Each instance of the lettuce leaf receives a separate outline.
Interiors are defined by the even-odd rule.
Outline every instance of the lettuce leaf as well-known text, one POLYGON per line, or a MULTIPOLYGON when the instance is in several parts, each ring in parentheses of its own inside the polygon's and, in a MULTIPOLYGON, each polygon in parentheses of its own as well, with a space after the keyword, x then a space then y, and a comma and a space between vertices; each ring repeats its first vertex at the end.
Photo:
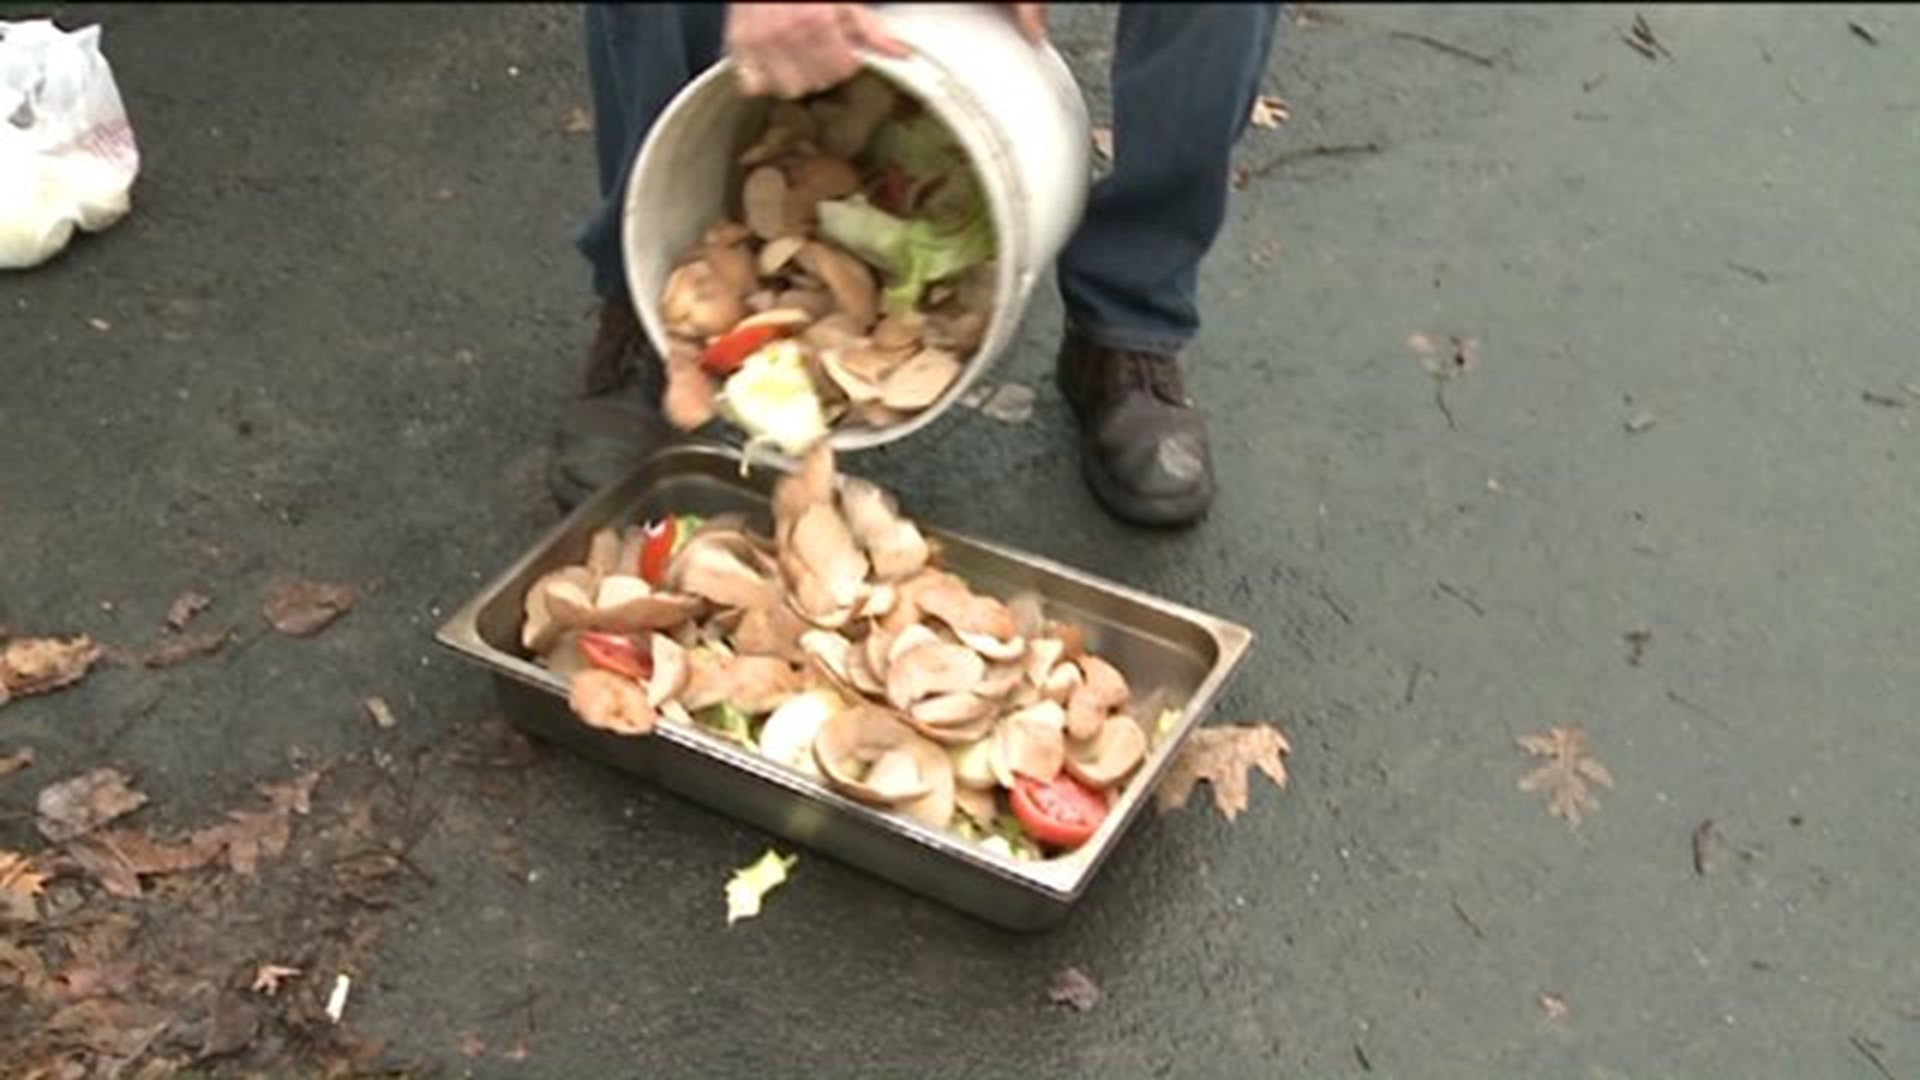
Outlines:
POLYGON ((991 218, 974 188, 972 208, 949 206, 952 216, 968 215, 945 228, 931 220, 906 221, 874 206, 862 195, 819 203, 819 225, 821 233, 880 271, 887 281, 886 299, 890 311, 916 307, 927 286, 956 276, 995 257, 997 240, 991 218))

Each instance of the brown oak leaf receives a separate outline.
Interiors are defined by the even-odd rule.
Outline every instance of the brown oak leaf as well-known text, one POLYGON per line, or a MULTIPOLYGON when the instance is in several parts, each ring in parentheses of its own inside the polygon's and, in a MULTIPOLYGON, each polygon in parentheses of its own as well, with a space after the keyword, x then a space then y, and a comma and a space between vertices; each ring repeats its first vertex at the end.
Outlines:
POLYGON ((227 643, 232 634, 231 628, 215 632, 178 633, 164 640, 142 656, 142 661, 148 668, 164 668, 178 665, 218 651, 227 643))
POLYGON ((1205 727, 1195 730, 1164 776, 1155 794, 1157 812, 1164 813, 1184 807, 1195 785, 1203 779, 1210 784, 1217 809, 1230 822, 1247 808, 1249 799, 1248 770, 1256 768, 1268 776, 1278 788, 1288 785, 1284 759, 1292 751, 1289 742, 1277 728, 1263 724, 1205 727))
POLYGON ((1051 1003, 1068 1007, 1074 1011, 1084 1013, 1094 1008, 1103 996, 1100 987, 1088 976, 1077 967, 1067 967, 1056 973, 1049 988, 1048 996, 1051 1003))
POLYGON ((0 921, 31 922, 38 918, 36 898, 42 893, 46 875, 37 872, 30 857, 8 851, 0 851, 0 921))
POLYGON ((288 636, 303 637, 315 635, 352 609, 358 597, 352 587, 302 580, 280 581, 271 588, 263 607, 264 616, 276 630, 288 636))
POLYGON ((0 649, 0 705, 12 698, 45 693, 73 684, 83 678, 101 658, 102 650, 88 635, 80 635, 70 638, 19 638, 8 641, 0 649))
POLYGON ((27 747, 0 756, 0 777, 4 777, 32 765, 35 760, 35 753, 32 748, 27 747))
POLYGON ((1252 126, 1266 130, 1275 130, 1290 118, 1290 108, 1283 99, 1272 95, 1262 95, 1255 100, 1248 119, 1252 126))
POLYGON ((1597 811, 1600 805, 1587 786, 1589 781, 1602 787, 1613 788, 1613 780, 1607 768, 1589 755, 1584 731, 1577 726, 1551 728, 1546 734, 1523 736, 1516 741, 1528 754, 1548 759, 1546 763, 1519 781, 1519 790, 1530 793, 1545 788, 1550 794, 1548 809, 1552 815, 1564 818, 1577 828, 1585 814, 1597 811))
POLYGON ((130 787, 125 774, 114 768, 100 768, 42 789, 37 801, 39 831, 51 842, 62 843, 85 834, 147 803, 146 795, 130 787))

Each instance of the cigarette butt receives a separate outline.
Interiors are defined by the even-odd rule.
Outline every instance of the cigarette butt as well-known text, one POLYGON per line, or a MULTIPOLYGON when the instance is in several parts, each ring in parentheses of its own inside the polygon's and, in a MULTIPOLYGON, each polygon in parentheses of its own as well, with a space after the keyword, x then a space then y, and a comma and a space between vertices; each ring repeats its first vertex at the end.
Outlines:
POLYGON ((344 974, 338 974, 326 1008, 326 1012, 331 1022, 337 1024, 341 1021, 351 984, 350 978, 344 974))

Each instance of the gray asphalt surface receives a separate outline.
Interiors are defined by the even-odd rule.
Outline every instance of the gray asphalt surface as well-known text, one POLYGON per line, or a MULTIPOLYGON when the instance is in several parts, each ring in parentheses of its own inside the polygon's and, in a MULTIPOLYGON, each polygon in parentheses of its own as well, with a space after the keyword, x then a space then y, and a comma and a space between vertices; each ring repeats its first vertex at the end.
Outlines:
MULTIPOLYGON (((913 443, 851 460, 930 521, 989 536, 1250 624, 1261 638, 1217 719, 1279 722, 1295 741, 1290 790, 1261 789, 1235 823, 1195 810, 1140 823, 1067 926, 1037 939, 1004 934, 805 852, 761 918, 727 928, 720 887, 767 839, 712 813, 554 753, 516 773, 511 799, 441 775, 439 821, 413 852, 436 885, 391 911, 348 1018, 402 1058, 472 1075, 1836 1076, 1920 1071, 1915 701, 1920 685, 1914 280, 1920 276, 1920 14, 1893 6, 1362 6, 1321 8, 1287 27, 1269 77, 1293 119, 1241 147, 1250 178, 1204 279, 1207 330, 1192 359, 1192 389, 1213 413, 1224 495, 1212 520, 1190 535, 1143 535, 1107 521, 1079 486, 1064 409, 1047 380, 1059 308, 1044 294, 1002 376, 1042 390, 1031 423, 958 413, 913 443), (1532 768, 1516 737, 1579 723, 1617 783, 1577 830, 1515 785, 1532 768), (1476 338, 1478 366, 1437 393, 1405 339, 1476 338), (1105 990, 1084 1015, 1048 1005, 1049 978, 1072 964, 1105 990), (1672 55, 1649 60, 1621 40, 1638 9, 1672 55), (1714 837, 1698 874, 1689 838, 1710 818, 1714 837), (1651 631, 1636 665, 1623 635, 1651 631), (505 831, 525 866, 496 858, 505 831)), ((364 588, 357 610, 315 640, 267 638, 160 674, 115 671, 0 713, 0 743, 34 746, 40 762, 0 784, 7 810, 29 809, 35 785, 107 761, 137 772, 159 823, 202 815, 299 755, 401 758, 493 715, 487 684, 431 642, 438 622, 554 520, 541 481, 550 422, 573 387, 592 326, 585 268, 570 246, 594 183, 589 143, 562 123, 586 99, 578 9, 567 7, 153 7, 10 8, 99 23, 146 160, 130 218, 38 271, 0 278, 0 624, 137 644, 192 587, 251 636, 267 581, 286 572, 364 588), (401 719, 381 732, 359 710, 378 693, 401 719)), ((1107 11, 1060 6, 1055 31, 1100 105, 1107 11)))

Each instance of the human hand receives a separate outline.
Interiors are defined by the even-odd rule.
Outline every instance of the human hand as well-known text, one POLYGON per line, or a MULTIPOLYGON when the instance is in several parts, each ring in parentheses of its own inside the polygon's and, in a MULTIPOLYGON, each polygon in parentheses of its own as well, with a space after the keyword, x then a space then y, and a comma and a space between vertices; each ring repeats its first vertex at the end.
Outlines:
POLYGON ((768 94, 791 99, 831 87, 853 76, 861 66, 855 50, 865 48, 894 58, 909 55, 906 46, 890 36, 877 16, 862 3, 729 3, 725 32, 726 47, 738 67, 742 92, 750 96, 768 94))
POLYGON ((1043 3, 1012 3, 1005 5, 1010 9, 1016 25, 1022 34, 1031 43, 1037 46, 1044 43, 1047 37, 1045 9, 1047 5, 1043 3))

